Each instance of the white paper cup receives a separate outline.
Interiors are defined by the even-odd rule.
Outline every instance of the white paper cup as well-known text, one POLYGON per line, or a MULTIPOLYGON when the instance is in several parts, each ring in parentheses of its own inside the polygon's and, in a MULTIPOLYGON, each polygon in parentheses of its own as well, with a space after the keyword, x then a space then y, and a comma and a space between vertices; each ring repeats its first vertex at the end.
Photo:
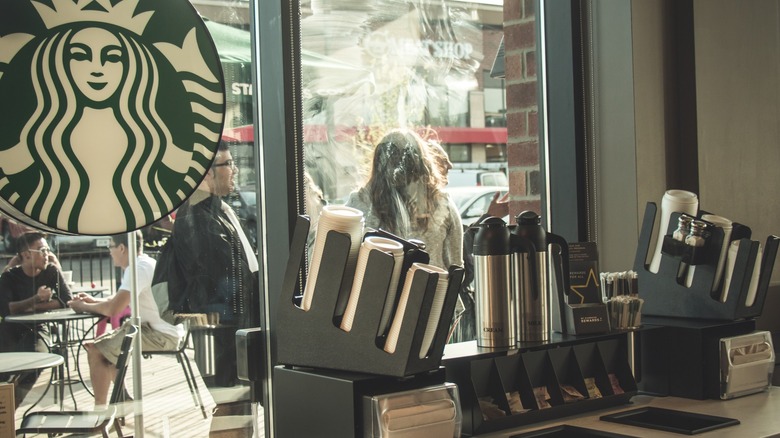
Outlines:
POLYGON ((429 273, 434 273, 439 274, 439 280, 433 302, 431 311, 429 315, 428 322, 421 347, 420 358, 425 358, 432 342, 438 324, 438 320, 441 316, 441 310, 446 294, 446 288, 448 272, 441 268, 432 265, 420 263, 414 263, 407 273, 404 285, 399 299, 399 303, 389 330, 384 349, 387 353, 394 353, 397 346, 398 339, 403 321, 414 277, 417 270, 423 270, 429 273), (430 338, 426 348, 426 337, 430 338), (441 298, 437 297, 441 294, 441 298), (442 288, 442 281, 444 285, 442 288), (442 293, 439 292, 443 289, 442 293))
POLYGON ((649 268, 649 272, 656 273, 659 271, 662 255, 662 251, 663 241, 669 225, 670 217, 673 212, 685 213, 692 216, 696 216, 698 209, 698 199, 697 195, 691 192, 683 190, 672 189, 666 191, 662 199, 660 214, 660 224, 658 229, 656 246, 649 268))
POLYGON ((351 239, 350 251, 345 270, 345 275, 353 276, 363 230, 364 219, 363 213, 359 210, 341 205, 329 205, 322 208, 317 227, 317 235, 315 242, 307 280, 304 290, 301 308, 306 311, 310 310, 326 240, 329 231, 337 231, 349 235, 351 239))
POLYGON ((733 277, 733 273, 740 242, 739 240, 734 240, 736 241, 731 242, 728 248, 728 252, 727 256, 722 292, 720 298, 720 302, 726 302, 728 295, 731 281, 733 277))
POLYGON ((384 307, 380 320, 378 335, 383 335, 386 331, 390 322, 393 313, 395 309, 395 300, 398 294, 399 284, 405 256, 405 254, 402 250, 399 254, 394 254, 394 264, 393 271, 388 289, 384 307))
POLYGON ((424 335, 419 356, 420 359, 425 358, 428 354, 437 332, 438 325, 442 315, 442 310, 446 297, 448 286, 448 271, 428 264, 429 272, 438 274, 438 279, 436 289, 424 335))
POLYGON ((713 292, 719 290, 722 275, 729 247, 733 226, 732 221, 724 217, 711 214, 704 214, 701 218, 706 221, 710 222, 723 230, 723 239, 720 251, 713 284, 712 289, 713 292))
MULTIPOLYGON (((342 330, 351 331, 352 326, 357 309, 366 267, 371 251, 380 251, 391 255, 395 252, 399 251, 403 254, 403 245, 394 240, 376 236, 368 236, 361 245, 357 259, 354 279, 340 327, 342 330)), ((383 291, 377 291, 378 294, 383 291)))
POLYGON ((384 350, 389 353, 394 353, 397 346, 398 339, 400 332, 413 280, 414 275, 418 267, 419 263, 414 263, 410 269, 407 272, 404 284, 399 298, 399 302, 385 343, 384 350))

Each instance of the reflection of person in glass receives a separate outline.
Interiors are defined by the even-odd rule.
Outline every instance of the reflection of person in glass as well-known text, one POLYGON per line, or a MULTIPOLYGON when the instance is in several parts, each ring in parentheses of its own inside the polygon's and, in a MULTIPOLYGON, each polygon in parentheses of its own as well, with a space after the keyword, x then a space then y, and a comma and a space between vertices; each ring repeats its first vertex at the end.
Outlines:
MULTIPOLYGON (((5 271, 0 277, 0 316, 4 318, 9 315, 47 311, 64 307, 71 298, 71 292, 57 265, 50 263, 49 257, 51 253, 43 234, 36 232, 27 232, 17 239, 18 256, 22 263, 5 271)), ((34 351, 47 352, 48 330, 43 324, 33 324, 29 326, 24 324, 7 322, 0 322, 0 351, 6 352, 21 351, 34 351)), ((37 373, 25 373, 19 380, 20 386, 16 388, 16 398, 19 403, 35 382, 37 373)))
POLYGON ((459 213, 453 202, 442 189, 446 180, 436 163, 426 142, 415 132, 408 130, 393 130, 384 136, 375 147, 371 172, 365 185, 350 194, 347 205, 365 212, 366 227, 383 229, 407 239, 418 239, 424 242, 432 264, 446 269, 453 265, 462 266, 462 226, 459 213))
MULTIPOLYGON (((136 241, 137 254, 133 255, 129 250, 128 234, 119 234, 111 237, 109 252, 114 265, 123 270, 121 284, 113 295, 105 298, 98 298, 86 293, 80 293, 67 304, 75 311, 110 316, 120 313, 130 304, 132 291, 138 295, 138 311, 141 322, 141 351, 172 351, 176 349, 183 335, 181 326, 174 326, 163 320, 151 291, 151 285, 156 261, 149 256, 143 253, 143 239, 140 231, 132 233, 136 241), (132 257, 136 257, 135 274, 128 269, 132 257), (136 287, 133 290, 132 275, 135 275, 136 287)), ((108 400, 109 387, 116 375, 116 363, 121 352, 121 347, 124 337, 130 329, 132 321, 126 321, 120 328, 96 338, 93 342, 84 342, 87 355, 96 408, 105 407, 108 400)))
POLYGON ((227 145, 220 144, 215 160, 198 189, 178 210, 172 235, 176 262, 185 283, 183 290, 169 291, 170 308, 176 313, 204 313, 213 316, 218 315, 218 336, 225 336, 224 342, 218 341, 216 356, 217 374, 213 380, 205 379, 206 385, 231 386, 236 383, 235 329, 259 326, 259 300, 256 287, 257 259, 235 213, 222 198, 233 191, 238 171, 227 145))
POLYGON ((0 176, 37 172, 37 188, 27 200, 22 196, 6 198, 19 210, 59 229, 82 230, 97 233, 125 227, 105 223, 106 217, 125 222, 127 230, 153 221, 155 213, 174 209, 172 195, 162 189, 159 171, 163 168, 183 175, 188 171, 192 153, 179 148, 173 142, 173 136, 157 110, 157 93, 160 86, 160 73, 155 56, 129 32, 123 29, 108 29, 91 22, 88 27, 70 26, 42 40, 32 56, 31 80, 36 102, 35 110, 19 134, 18 145, 0 145, 0 176))

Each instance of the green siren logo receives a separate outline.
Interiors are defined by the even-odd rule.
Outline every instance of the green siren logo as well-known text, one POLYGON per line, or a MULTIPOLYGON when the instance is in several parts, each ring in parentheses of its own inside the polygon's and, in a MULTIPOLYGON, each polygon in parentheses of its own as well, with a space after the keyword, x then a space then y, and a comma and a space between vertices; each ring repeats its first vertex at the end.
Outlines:
POLYGON ((214 158, 224 120, 225 95, 220 62, 214 45, 201 18, 187 0, 1 0, 0 5, 0 129, 0 210, 23 222, 48 231, 87 234, 117 234, 146 226, 173 211, 195 190, 214 158))

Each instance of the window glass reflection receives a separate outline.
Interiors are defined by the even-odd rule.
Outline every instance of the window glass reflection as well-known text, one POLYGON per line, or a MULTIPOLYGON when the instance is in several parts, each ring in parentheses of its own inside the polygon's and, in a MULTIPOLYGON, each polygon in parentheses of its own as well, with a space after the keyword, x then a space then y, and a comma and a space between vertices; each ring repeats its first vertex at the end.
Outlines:
MULTIPOLYGON (((457 195, 451 187, 466 186, 469 191, 488 184, 507 188, 507 143, 505 86, 503 78, 490 76, 503 34, 503 5, 498 2, 467 1, 415 2, 396 0, 369 2, 343 0, 301 1, 301 50, 304 139, 304 162, 308 180, 322 195, 324 204, 344 204, 361 209, 366 217, 366 227, 381 228, 408 239, 422 240, 431 256, 431 262, 445 269, 451 264, 461 265, 468 249, 462 247, 462 228, 483 214, 473 210, 487 205, 456 205, 450 197, 457 195), (421 139, 406 134, 396 146, 392 140, 397 130, 415 132, 421 139), (391 157, 393 151, 406 156, 424 155, 419 161, 391 157), (438 150, 445 151, 447 166, 441 166, 435 156, 438 150)), ((473 324, 464 323, 451 342, 473 339, 473 324)), ((316 213, 306 211, 313 219, 312 230, 316 230, 316 213)))
MULTIPOLYGON (((370 3, 359 1, 322 0, 301 2, 302 9, 301 30, 305 156, 306 169, 329 203, 343 203, 351 191, 364 183, 374 148, 381 137, 392 129, 409 128, 428 138, 438 139, 447 150, 453 145, 451 160, 457 166, 478 166, 489 161, 483 152, 486 144, 505 143, 506 128, 491 130, 482 129, 506 124, 493 121, 506 113, 502 79, 486 80, 496 55, 502 34, 502 5, 457 1, 436 3, 397 1, 370 3)), ((495 167, 506 167, 506 158, 495 167)))
MULTIPOLYGON (((205 436, 230 430, 231 436, 252 436, 249 386, 236 377, 235 331, 240 328, 259 326, 259 313, 256 218, 257 200, 253 114, 252 60, 248 1, 196 1, 192 2, 204 19, 213 39, 222 64, 226 93, 226 113, 221 149, 197 193, 171 215, 141 230, 144 241, 140 252, 157 261, 167 242, 178 247, 176 262, 182 268, 179 301, 170 303, 178 322, 189 331, 186 343, 165 349, 166 354, 154 353, 140 362, 143 391, 143 427, 150 435, 205 436), (179 348, 190 361, 194 381, 188 380, 187 368, 176 354, 179 348)), ((55 291, 50 302, 42 291, 36 301, 58 304, 57 298, 85 294, 96 299, 115 296, 128 265, 111 260, 118 250, 111 236, 69 236, 46 234, 41 244, 24 251, 28 256, 53 258, 49 266, 59 265, 55 291)), ((45 409, 61 401, 66 409, 93 409, 95 389, 85 345, 101 334, 116 330, 129 315, 125 308, 106 318, 89 317, 63 325, 48 323, 43 316, 36 316, 28 331, 33 338, 41 341, 40 349, 68 355, 66 368, 54 379, 71 378, 71 384, 64 386, 66 396, 57 402, 53 396, 58 387, 53 384, 34 409, 45 409)), ((30 229, 0 215, 0 270, 19 266, 23 259, 17 252, 18 239, 30 229)), ((30 381, 30 391, 18 392, 17 426, 24 412, 46 391, 53 370, 46 369, 30 381)), ((109 63, 117 60, 114 52, 86 45, 70 54, 75 67, 88 54, 94 58, 104 56, 109 63)), ((132 363, 124 384, 127 397, 140 399, 142 394, 135 394, 132 363)), ((135 423, 132 410, 128 410, 123 432, 132 434, 135 423)), ((30 287, 30 296, 38 294, 30 287)))

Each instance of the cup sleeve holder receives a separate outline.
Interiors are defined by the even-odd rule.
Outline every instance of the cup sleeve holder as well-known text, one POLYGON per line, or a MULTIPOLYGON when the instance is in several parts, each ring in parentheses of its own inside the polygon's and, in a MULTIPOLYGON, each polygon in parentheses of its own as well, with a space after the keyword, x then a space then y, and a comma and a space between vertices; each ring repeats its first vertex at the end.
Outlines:
POLYGON ((568 403, 580 401, 586 398, 588 394, 580 367, 574 351, 571 347, 563 347, 547 351, 552 365, 561 394, 562 399, 564 403, 568 403))
POLYGON ((606 396, 613 395, 612 386, 602 357, 596 344, 578 344, 573 347, 574 354, 577 358, 586 386, 586 391, 588 388, 588 379, 593 379, 593 383, 598 391, 592 394, 588 392, 588 398, 596 398, 599 396, 606 396))
POLYGON ((637 391, 637 386, 631 370, 627 362, 627 353, 624 346, 616 339, 597 342, 597 348, 601 355, 610 384, 611 390, 610 394, 615 395, 621 392, 633 392, 637 391))
POLYGON ((501 380, 495 361, 492 359, 485 359, 472 362, 471 367, 471 378, 473 383, 478 404, 476 405, 482 413, 483 420, 487 421, 509 415, 510 411, 504 385, 501 380))
MULTIPOLYGON (((495 363, 504 386, 505 393, 508 399, 514 396, 515 392, 519 397, 523 410, 538 410, 532 387, 520 353, 496 358, 495 363)), ((510 414, 515 415, 521 415, 526 412, 520 413, 511 412, 512 404, 508 400, 510 409, 510 414)))

